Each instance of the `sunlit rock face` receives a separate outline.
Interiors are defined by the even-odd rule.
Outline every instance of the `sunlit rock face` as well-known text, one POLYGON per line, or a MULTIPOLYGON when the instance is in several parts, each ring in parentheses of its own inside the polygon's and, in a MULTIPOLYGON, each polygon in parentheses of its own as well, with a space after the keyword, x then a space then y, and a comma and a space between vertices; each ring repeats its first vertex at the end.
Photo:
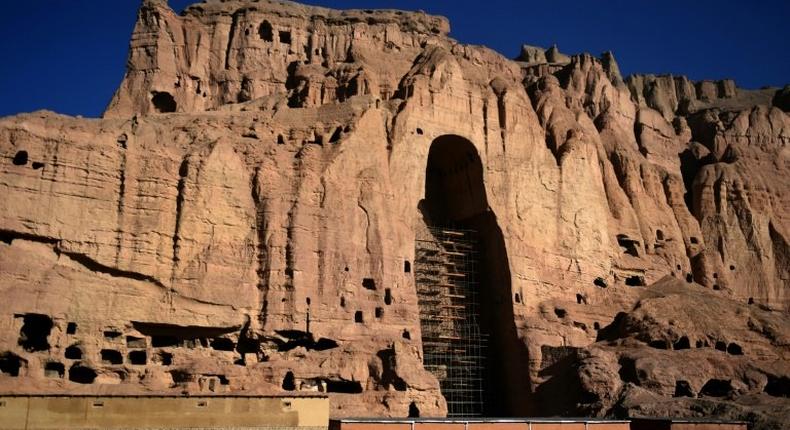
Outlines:
POLYGON ((419 13, 395 11, 339 11, 274 1, 205 1, 176 14, 161 0, 142 3, 131 42, 127 72, 102 119, 78 119, 42 111, 0 119, 0 287, 5 305, 0 312, 0 379, 4 392, 244 393, 329 392, 334 416, 440 416, 449 413, 438 375, 423 367, 425 306, 418 306, 421 267, 414 248, 437 227, 477 230, 479 325, 488 336, 482 404, 486 415, 704 415, 751 420, 764 429, 790 420, 790 320, 790 121, 785 90, 741 90, 731 81, 693 82, 680 76, 621 76, 612 54, 572 56, 525 45, 518 60, 510 60, 484 47, 461 45, 448 37, 448 20, 419 13))

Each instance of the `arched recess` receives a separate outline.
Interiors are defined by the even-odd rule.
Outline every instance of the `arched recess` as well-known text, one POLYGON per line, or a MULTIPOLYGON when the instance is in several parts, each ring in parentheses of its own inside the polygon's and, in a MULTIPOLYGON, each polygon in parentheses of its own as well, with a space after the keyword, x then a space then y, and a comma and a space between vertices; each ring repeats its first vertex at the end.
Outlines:
MULTIPOLYGON (((458 416, 523 416, 529 412, 528 358, 525 345, 518 339, 514 321, 509 263, 504 239, 495 214, 488 205, 481 159, 475 146, 467 139, 454 135, 443 135, 433 141, 429 150, 425 181, 425 198, 419 202, 419 210, 423 223, 417 234, 414 274, 420 301, 420 315, 426 364, 438 342, 453 342, 447 349, 451 351, 475 350, 476 339, 456 340, 465 336, 461 331, 475 337, 478 329, 482 339, 488 339, 480 350, 481 386, 460 377, 462 381, 448 381, 450 373, 439 366, 425 366, 440 379, 442 391, 448 401, 448 414, 458 416), (454 312, 443 309, 464 306, 463 322, 453 321, 454 312), (471 387, 472 393, 453 394, 463 386, 471 387), (459 286, 453 279, 468 280, 465 286, 459 286), (463 403, 467 400, 473 403, 470 408, 463 403), (447 330, 455 330, 451 335, 443 332, 447 330), (468 324, 460 330, 457 324, 468 324), (436 329, 437 319, 442 326, 436 329)), ((476 360, 450 355, 448 363, 476 360)), ((467 369, 460 369, 459 374, 475 374, 467 369)))

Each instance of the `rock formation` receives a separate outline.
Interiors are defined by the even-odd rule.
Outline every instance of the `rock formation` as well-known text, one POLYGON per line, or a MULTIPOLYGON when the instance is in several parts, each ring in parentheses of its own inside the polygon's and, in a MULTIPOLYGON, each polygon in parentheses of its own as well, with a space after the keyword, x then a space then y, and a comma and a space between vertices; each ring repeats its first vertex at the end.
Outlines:
POLYGON ((0 289, 5 305, 0 316, 0 380, 3 392, 161 393, 323 391, 330 393, 334 415, 435 416, 448 413, 437 377, 424 369, 414 243, 444 221, 480 232, 481 325, 489 334, 486 412, 496 415, 643 415, 718 416, 751 420, 766 429, 790 420, 790 123, 787 89, 742 90, 729 80, 693 82, 681 76, 633 76, 622 79, 613 54, 571 56, 526 45, 514 61, 484 47, 462 45, 448 37, 448 21, 422 13, 371 10, 339 11, 269 0, 205 0, 176 15, 163 0, 144 0, 132 35, 127 72, 102 119, 80 119, 42 111, 0 119, 0 289))

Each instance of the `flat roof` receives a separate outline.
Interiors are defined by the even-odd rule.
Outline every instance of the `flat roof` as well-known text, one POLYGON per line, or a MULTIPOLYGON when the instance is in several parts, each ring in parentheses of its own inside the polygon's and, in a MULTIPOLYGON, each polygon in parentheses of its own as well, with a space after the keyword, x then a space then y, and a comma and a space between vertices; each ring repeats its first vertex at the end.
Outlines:
POLYGON ((12 393, 6 394, 0 393, 0 397, 29 397, 44 398, 48 397, 69 398, 167 398, 171 398, 175 399, 190 398, 328 398, 328 394, 316 394, 310 393, 289 395, 269 394, 235 394, 229 393, 215 394, 178 395, 156 394, 93 394, 79 393, 71 394, 65 393, 43 394, 26 394, 12 393))
POLYGON ((628 423, 631 421, 622 419, 588 418, 553 417, 496 418, 474 417, 465 418, 455 417, 441 418, 443 417, 427 418, 395 418, 385 417, 381 418, 371 417, 354 417, 350 418, 331 418, 330 421, 345 423, 468 423, 476 422, 483 423, 557 423, 628 423))
POLYGON ((651 421, 657 421, 677 423, 695 423, 700 424, 704 423, 719 424, 749 424, 749 421, 735 420, 721 419, 713 417, 631 417, 630 420, 651 421))

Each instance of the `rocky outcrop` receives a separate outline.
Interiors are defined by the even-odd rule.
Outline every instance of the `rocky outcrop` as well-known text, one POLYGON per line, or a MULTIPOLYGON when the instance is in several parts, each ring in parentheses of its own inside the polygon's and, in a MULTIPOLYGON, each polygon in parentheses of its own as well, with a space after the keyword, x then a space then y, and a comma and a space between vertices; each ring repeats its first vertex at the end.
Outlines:
POLYGON ((398 87, 399 82, 427 42, 447 36, 449 26, 446 19, 425 14, 396 11, 340 11, 276 1, 209 1, 188 7, 180 17, 169 9, 165 1, 145 0, 140 8, 130 47, 129 64, 125 78, 103 116, 109 118, 161 112, 201 112, 232 103, 244 102, 288 91, 290 107, 302 107, 343 101, 357 94, 373 94, 383 99, 389 98, 398 87))
POLYGON ((714 415, 720 418, 751 421, 761 428, 783 428, 790 417, 786 399, 790 387, 785 368, 788 357, 787 314, 774 312, 750 304, 736 304, 708 290, 686 286, 681 281, 668 278, 646 289, 633 309, 618 314, 612 323, 599 331, 597 344, 578 352, 579 370, 572 374, 578 392, 578 406, 592 414, 642 415, 692 417, 714 415))
POLYGON ((0 368, 7 392, 330 392, 334 415, 440 416, 448 412, 436 374, 424 370, 414 243, 444 221, 480 231, 481 326, 490 334, 488 410, 499 415, 607 415, 666 414, 739 416, 770 428, 787 408, 787 347, 790 274, 788 152, 790 125, 781 90, 738 90, 732 81, 692 82, 682 77, 633 76, 623 80, 613 54, 565 56, 557 50, 525 46, 516 62, 485 48, 461 45, 449 38, 447 20, 420 13, 393 11, 339 11, 274 1, 204 1, 177 15, 160 0, 142 3, 130 48, 128 71, 102 119, 82 119, 41 112, 0 119, 0 273, 0 289, 8 304, 0 317, 0 368))

